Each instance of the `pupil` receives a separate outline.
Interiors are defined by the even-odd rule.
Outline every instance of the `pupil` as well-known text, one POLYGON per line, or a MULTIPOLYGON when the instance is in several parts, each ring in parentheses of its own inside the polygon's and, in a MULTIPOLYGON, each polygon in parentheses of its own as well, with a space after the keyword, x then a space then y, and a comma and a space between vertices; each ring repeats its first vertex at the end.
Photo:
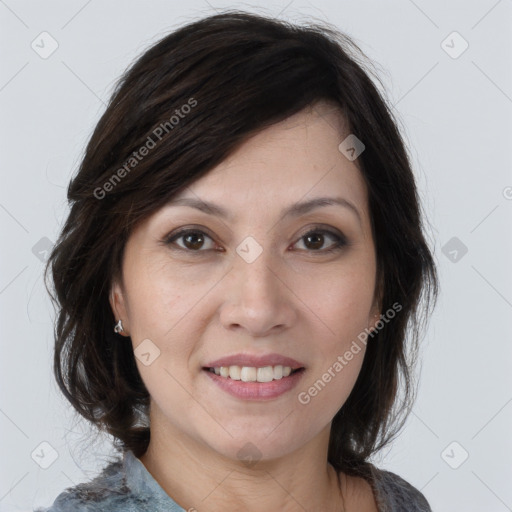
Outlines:
POLYGON ((200 248, 203 242, 202 238, 204 238, 202 236, 196 233, 194 234, 189 234, 185 236, 185 243, 189 245, 190 248, 196 249, 200 248), (194 241, 194 238, 199 239, 199 243, 198 240, 194 241), (192 240, 192 242, 189 241, 192 240))
POLYGON ((312 239, 314 240, 315 239, 317 240, 317 244, 313 243, 313 248, 317 249, 322 247, 323 243, 323 235, 307 235, 307 237, 306 237, 308 241, 312 239))
MULTIPOLYGON (((197 233, 185 235, 185 244, 190 248, 195 249, 199 249, 202 245, 204 241, 202 235, 197 233)), ((306 235, 307 244, 310 248, 317 249, 321 248, 323 244, 323 235, 319 234, 315 235, 306 235)))

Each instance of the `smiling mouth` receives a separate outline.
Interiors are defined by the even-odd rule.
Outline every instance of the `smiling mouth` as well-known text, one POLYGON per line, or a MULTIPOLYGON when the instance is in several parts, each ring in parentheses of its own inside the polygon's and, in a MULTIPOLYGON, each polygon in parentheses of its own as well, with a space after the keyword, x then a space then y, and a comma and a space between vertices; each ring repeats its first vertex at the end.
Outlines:
POLYGON ((303 370, 305 369, 302 367, 294 369, 288 366, 279 365, 259 367, 254 367, 231 365, 232 366, 210 367, 206 367, 202 369, 226 379, 236 380, 244 382, 270 382, 274 380, 280 380, 303 370))

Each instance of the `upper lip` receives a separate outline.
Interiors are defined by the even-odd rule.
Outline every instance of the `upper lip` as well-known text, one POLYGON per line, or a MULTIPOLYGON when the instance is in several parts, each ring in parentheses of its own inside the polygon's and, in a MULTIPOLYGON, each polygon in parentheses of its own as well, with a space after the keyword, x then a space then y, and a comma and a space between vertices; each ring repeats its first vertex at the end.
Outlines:
POLYGON ((303 363, 297 361, 291 358, 275 353, 261 355, 245 354, 239 353, 217 359, 208 363, 204 368, 225 367, 237 365, 238 366, 255 367, 274 366, 279 365, 291 367, 292 369, 298 369, 304 367, 303 363))

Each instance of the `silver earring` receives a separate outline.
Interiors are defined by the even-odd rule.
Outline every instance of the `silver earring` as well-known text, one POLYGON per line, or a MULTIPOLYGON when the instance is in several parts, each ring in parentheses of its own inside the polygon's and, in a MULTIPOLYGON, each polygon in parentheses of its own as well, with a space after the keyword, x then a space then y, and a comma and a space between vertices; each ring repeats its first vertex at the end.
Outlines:
POLYGON ((114 332, 119 334, 119 333, 123 331, 122 321, 120 319, 117 324, 116 324, 114 328, 114 332))

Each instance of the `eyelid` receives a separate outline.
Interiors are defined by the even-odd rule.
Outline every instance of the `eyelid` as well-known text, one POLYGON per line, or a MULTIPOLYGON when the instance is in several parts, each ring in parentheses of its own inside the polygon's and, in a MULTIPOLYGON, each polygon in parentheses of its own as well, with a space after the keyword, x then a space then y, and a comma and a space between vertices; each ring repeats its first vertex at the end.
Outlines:
MULTIPOLYGON (((214 237, 210 234, 208 229, 202 226, 197 226, 192 225, 179 228, 163 237, 162 242, 165 245, 171 245, 176 240, 191 232, 194 233, 198 232, 203 234, 209 238, 216 243, 214 237)), ((180 250, 191 253, 198 252, 207 252, 205 251, 194 251, 188 250, 178 246, 176 250, 180 250)))
POLYGON ((320 224, 311 226, 303 233, 299 236, 297 240, 293 245, 294 245, 303 239, 303 238, 311 233, 317 233, 326 234, 334 239, 334 244, 330 249, 316 250, 318 251, 313 250, 305 251, 312 254, 316 253, 320 255, 340 250, 349 245, 350 245, 349 241, 343 232, 335 228, 328 226, 324 226, 320 224))
MULTIPOLYGON (((294 245, 301 241, 304 237, 312 233, 317 233, 326 234, 335 240, 330 249, 312 250, 301 250, 313 254, 317 253, 320 255, 342 249, 346 246, 350 245, 349 241, 343 232, 333 227, 320 224, 316 224, 308 227, 296 240, 292 245, 294 245)), ((189 225, 178 229, 165 236, 161 242, 165 245, 172 245, 178 239, 190 233, 202 233, 216 244, 215 237, 210 234, 208 229, 202 226, 189 225)), ((178 246, 174 249, 190 253, 200 253, 217 249, 201 250, 189 250, 178 246)))
POLYGON ((314 224, 308 227, 298 238, 301 238, 308 234, 312 232, 319 232, 331 234, 333 236, 338 236, 342 238, 346 239, 345 235, 338 229, 328 225, 320 224, 314 224))

